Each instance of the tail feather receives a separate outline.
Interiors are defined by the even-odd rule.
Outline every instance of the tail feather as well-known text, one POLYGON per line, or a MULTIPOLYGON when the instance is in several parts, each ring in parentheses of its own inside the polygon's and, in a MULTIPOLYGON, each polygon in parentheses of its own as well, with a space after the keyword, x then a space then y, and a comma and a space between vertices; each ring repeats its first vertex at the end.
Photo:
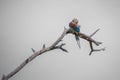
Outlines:
POLYGON ((80 44, 80 40, 78 35, 77 37, 75 34, 75 38, 77 42, 78 47, 81 48, 80 44))

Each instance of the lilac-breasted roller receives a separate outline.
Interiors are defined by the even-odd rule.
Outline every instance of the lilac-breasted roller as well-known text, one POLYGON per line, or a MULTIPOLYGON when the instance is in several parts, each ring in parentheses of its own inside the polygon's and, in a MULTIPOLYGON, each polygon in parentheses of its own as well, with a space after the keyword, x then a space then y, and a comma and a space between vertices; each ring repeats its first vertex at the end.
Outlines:
MULTIPOLYGON (((80 25, 78 25, 78 21, 75 17, 69 24, 69 27, 73 30, 77 32, 80 32, 80 25)), ((79 49, 80 47, 80 41, 79 36, 75 35, 75 38, 77 42, 79 49)))

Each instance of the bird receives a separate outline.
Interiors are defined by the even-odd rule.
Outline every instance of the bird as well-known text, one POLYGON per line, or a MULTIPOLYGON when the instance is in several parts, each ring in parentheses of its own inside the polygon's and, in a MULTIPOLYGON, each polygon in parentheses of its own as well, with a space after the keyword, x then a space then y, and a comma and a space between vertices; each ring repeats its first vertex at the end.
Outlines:
MULTIPOLYGON (((78 19, 76 18, 74 18, 69 24, 70 29, 74 30, 72 31, 80 32, 80 25, 78 23, 78 19)), ((75 37, 78 47, 81 48, 80 44, 80 40, 78 35, 75 35, 75 37)))

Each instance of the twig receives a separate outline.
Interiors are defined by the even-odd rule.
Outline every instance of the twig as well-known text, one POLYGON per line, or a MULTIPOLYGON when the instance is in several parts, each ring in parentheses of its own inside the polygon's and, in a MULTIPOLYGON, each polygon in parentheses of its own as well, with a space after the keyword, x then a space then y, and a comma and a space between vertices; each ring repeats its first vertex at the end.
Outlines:
POLYGON ((68 53, 68 51, 64 48, 62 47, 67 44, 64 44, 66 43, 59 45, 54 47, 54 48, 59 49, 60 49, 65 52, 68 53))
POLYGON ((106 48, 103 48, 99 49, 94 49, 90 51, 89 56, 91 56, 92 52, 99 51, 104 51, 105 49, 106 48))
POLYGON ((95 33, 96 35, 96 31, 97 32, 101 29, 98 29, 88 37, 92 37, 95 33))
POLYGON ((32 47, 31 49, 34 54, 35 52, 35 51, 32 47))
POLYGON ((45 48, 45 44, 43 44, 43 50, 45 48))

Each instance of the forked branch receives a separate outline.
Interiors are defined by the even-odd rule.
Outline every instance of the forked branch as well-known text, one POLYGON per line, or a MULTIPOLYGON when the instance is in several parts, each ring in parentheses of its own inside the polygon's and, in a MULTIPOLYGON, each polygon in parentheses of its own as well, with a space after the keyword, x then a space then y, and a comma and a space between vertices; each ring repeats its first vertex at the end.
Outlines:
MULTIPOLYGON (((98 42, 91 38, 98 30, 97 30, 92 34, 90 35, 92 36, 88 36, 82 33, 74 32, 70 30, 72 29, 67 29, 65 28, 62 34, 51 46, 47 47, 44 45, 46 44, 44 44, 42 49, 36 52, 32 47, 32 50, 34 54, 33 54, 21 63, 18 67, 8 74, 7 75, 3 75, 2 80, 7 80, 17 73, 18 72, 26 65, 30 62, 35 58, 40 55, 48 51, 55 50, 55 49, 59 49, 65 52, 69 52, 67 50, 62 47, 66 44, 61 43, 63 44, 58 45, 61 40, 62 42, 62 40, 66 34, 72 33, 73 34, 78 35, 82 38, 88 41, 89 42, 91 43, 89 44, 94 43, 98 46, 98 45, 102 43, 100 42, 98 42)), ((92 50, 93 52, 93 48, 91 48, 92 50)))

